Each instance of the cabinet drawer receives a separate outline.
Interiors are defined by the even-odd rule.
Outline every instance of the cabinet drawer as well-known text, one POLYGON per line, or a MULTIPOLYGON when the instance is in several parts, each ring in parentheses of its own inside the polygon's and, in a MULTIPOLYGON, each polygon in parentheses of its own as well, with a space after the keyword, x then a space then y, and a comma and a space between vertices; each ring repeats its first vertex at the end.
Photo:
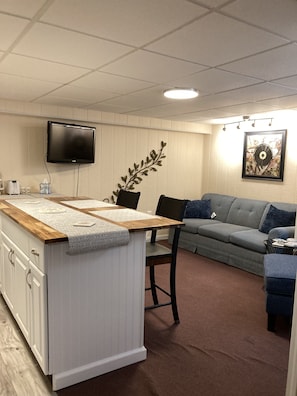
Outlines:
POLYGON ((37 268, 43 272, 45 272, 44 253, 44 243, 39 240, 36 238, 30 236, 29 239, 29 256, 30 260, 34 263, 37 268))
POLYGON ((25 231, 12 220, 6 216, 1 216, 2 228, 3 233, 5 234, 13 241, 16 246, 27 255, 29 254, 28 234, 24 232, 25 231))

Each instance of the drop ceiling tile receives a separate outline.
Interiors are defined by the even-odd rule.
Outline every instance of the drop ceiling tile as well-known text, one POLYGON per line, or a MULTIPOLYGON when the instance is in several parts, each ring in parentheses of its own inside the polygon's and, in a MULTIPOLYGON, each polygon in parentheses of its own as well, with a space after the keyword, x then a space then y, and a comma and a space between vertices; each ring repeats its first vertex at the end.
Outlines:
POLYGON ((201 4, 202 5, 208 8, 215 8, 223 5, 230 2, 229 0, 191 0, 195 3, 201 4))
POLYGON ((83 108, 87 108, 88 106, 88 102, 84 102, 83 100, 79 99, 58 97, 51 95, 49 96, 45 96, 41 97, 34 101, 34 103, 37 103, 47 105, 51 105, 71 108, 72 107, 83 108))
POLYGON ((181 0, 126 0, 121 2, 117 0, 94 0, 82 1, 64 0, 54 2, 41 19, 43 21, 90 34, 103 38, 123 43, 128 43, 134 46, 139 46, 149 42, 186 23, 201 15, 207 11, 205 8, 187 1, 181 0), (87 15, 87 18, 82 18, 82 15, 87 15))
POLYGON ((283 97, 266 100, 260 102, 266 105, 276 106, 279 108, 288 108, 297 107, 297 93, 296 95, 292 95, 283 97))
MULTIPOLYGON (((235 116, 239 114, 248 115, 252 118, 254 114, 259 113, 265 113, 270 112, 276 110, 276 109, 277 108, 272 105, 267 104, 263 102, 259 103, 245 103, 237 105, 230 106, 224 107, 224 109, 223 110, 230 113, 230 115, 235 116)), ((218 109, 219 112, 222 109, 218 109)))
MULTIPOLYGON (((202 96, 197 98, 197 102, 196 107, 193 111, 217 109, 220 108, 225 108, 236 105, 245 104, 251 102, 261 101, 261 100, 273 98, 280 96, 285 96, 296 93, 295 91, 285 87, 277 87, 272 85, 268 83, 263 83, 253 86, 245 87, 222 93, 214 95, 202 96)), ((177 115, 179 113, 179 109, 177 107, 176 111, 177 115)), ((179 108, 182 110, 182 107, 179 108)))
POLYGON ((175 120, 181 120, 195 122, 203 121, 208 122, 211 120, 223 117, 230 117, 234 114, 228 112, 223 109, 218 109, 220 110, 213 109, 215 110, 209 110, 192 112, 188 113, 180 114, 176 116, 174 115, 170 116, 170 119, 175 120))
POLYGON ((297 13, 297 2, 292 0, 273 0, 275 1, 267 0, 237 0, 222 8, 223 11, 235 17, 239 18, 252 24, 276 33, 293 40, 297 40, 297 21, 296 17, 297 13))
POLYGON ((206 94, 216 93, 250 85, 256 84, 262 81, 262 80, 257 79, 217 69, 210 69, 176 80, 170 82, 172 86, 191 87, 198 89, 198 91, 202 92, 206 94))
POLYGON ((216 13, 212 13, 204 17, 149 45, 145 48, 155 52, 206 65, 215 66, 230 62, 240 58, 248 56, 258 52, 282 45, 287 43, 288 41, 277 36, 231 18, 216 13))
POLYGON ((242 103, 253 101, 253 102, 271 98, 274 98, 284 96, 292 95, 296 93, 296 90, 281 86, 279 86, 269 83, 262 83, 257 85, 241 88, 222 94, 216 95, 216 100, 220 99, 221 97, 226 99, 228 98, 231 100, 238 101, 238 105, 242 99, 242 103))
POLYGON ((71 66, 61 64, 18 55, 11 54, 6 57, 0 64, 0 72, 3 73, 11 74, 37 79, 62 83, 65 83, 77 78, 89 71, 89 69, 87 69, 71 66))
POLYGON ((293 76, 274 80, 273 83, 289 87, 297 89, 297 75, 295 75, 293 76))
POLYGON ((171 119, 171 117, 172 111, 169 111, 169 109, 165 110, 161 107, 153 107, 149 108, 139 109, 133 110, 133 115, 144 117, 160 118, 171 119))
POLYGON ((35 57, 41 59, 65 64, 93 69, 113 60, 131 51, 131 48, 123 45, 110 42, 93 37, 38 23, 37 22, 16 46, 14 49, 14 53, 35 57))
POLYGON ((169 57, 156 54, 141 50, 139 50, 120 59, 102 68, 101 70, 110 73, 155 83, 161 83, 203 70, 203 66, 193 63, 169 58, 169 57))
POLYGON ((66 85, 57 89, 53 92, 48 95, 48 97, 52 96, 58 98, 63 98, 75 100, 77 101, 81 101, 85 103, 92 103, 97 102, 108 99, 114 96, 114 95, 106 91, 100 90, 93 90, 86 88, 79 87, 68 85, 66 85))
POLYGON ((0 12, 2 12, 9 13, 21 16, 30 18, 34 16, 37 11, 46 3, 46 0, 25 0, 27 1, 21 0, 1 0, 0 5, 0 12))
POLYGON ((92 89, 96 87, 99 89, 106 90, 116 93, 123 94, 131 92, 150 87, 153 85, 147 82, 125 77, 113 75, 107 73, 99 72, 93 72, 80 78, 71 84, 76 86, 81 87, 92 89))
POLYGON ((0 14, 0 49, 4 51, 8 49, 13 43, 29 23, 28 20, 13 16, 2 14, 0 14))
POLYGON ((104 102, 107 104, 115 106, 129 106, 129 108, 133 108, 154 107, 158 105, 167 104, 168 100, 163 95, 163 90, 159 87, 154 87, 142 91, 130 94, 115 97, 104 102))
POLYGON ((57 88, 58 85, 54 83, 41 81, 10 75, 0 73, 0 84, 1 88, 0 93, 0 98, 3 99, 25 101, 31 101, 38 97, 47 93, 57 88))
POLYGON ((255 55, 245 59, 230 63, 230 64, 222 66, 222 69, 231 71, 237 73, 243 74, 268 81, 283 77, 292 75, 296 73, 297 53, 297 44, 290 44, 282 47, 270 50, 261 54, 255 55))

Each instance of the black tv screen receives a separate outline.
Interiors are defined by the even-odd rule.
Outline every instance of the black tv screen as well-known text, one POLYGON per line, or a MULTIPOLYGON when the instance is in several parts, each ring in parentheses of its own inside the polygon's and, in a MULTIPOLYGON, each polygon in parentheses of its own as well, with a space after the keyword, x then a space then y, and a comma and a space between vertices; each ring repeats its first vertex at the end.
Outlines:
POLYGON ((94 163, 95 159, 95 134, 96 128, 94 127, 71 124, 51 121, 48 121, 47 132, 47 162, 58 163, 94 163))

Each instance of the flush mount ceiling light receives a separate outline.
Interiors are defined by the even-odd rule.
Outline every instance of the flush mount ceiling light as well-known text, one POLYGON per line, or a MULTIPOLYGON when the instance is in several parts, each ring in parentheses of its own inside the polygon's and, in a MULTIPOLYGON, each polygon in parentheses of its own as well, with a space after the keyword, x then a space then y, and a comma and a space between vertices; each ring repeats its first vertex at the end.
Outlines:
POLYGON ((164 91, 163 93, 166 98, 175 99, 180 99, 180 100, 196 98, 198 96, 198 92, 196 89, 190 88, 172 88, 174 89, 169 89, 164 91))

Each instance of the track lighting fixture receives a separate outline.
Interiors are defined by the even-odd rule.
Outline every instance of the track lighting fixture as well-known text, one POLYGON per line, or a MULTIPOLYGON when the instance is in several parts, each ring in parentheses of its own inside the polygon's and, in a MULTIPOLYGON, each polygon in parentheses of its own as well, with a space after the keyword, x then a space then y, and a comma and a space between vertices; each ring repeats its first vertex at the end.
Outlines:
POLYGON ((269 120, 268 126, 271 127, 272 125, 273 118, 264 118, 250 119, 249 116, 243 116, 243 120, 242 121, 238 121, 227 123, 224 124, 223 131, 226 131, 228 125, 237 124, 237 127, 235 128, 240 129, 241 127, 241 123, 250 122, 251 122, 251 127, 253 127, 253 129, 256 125, 256 122, 269 120))

